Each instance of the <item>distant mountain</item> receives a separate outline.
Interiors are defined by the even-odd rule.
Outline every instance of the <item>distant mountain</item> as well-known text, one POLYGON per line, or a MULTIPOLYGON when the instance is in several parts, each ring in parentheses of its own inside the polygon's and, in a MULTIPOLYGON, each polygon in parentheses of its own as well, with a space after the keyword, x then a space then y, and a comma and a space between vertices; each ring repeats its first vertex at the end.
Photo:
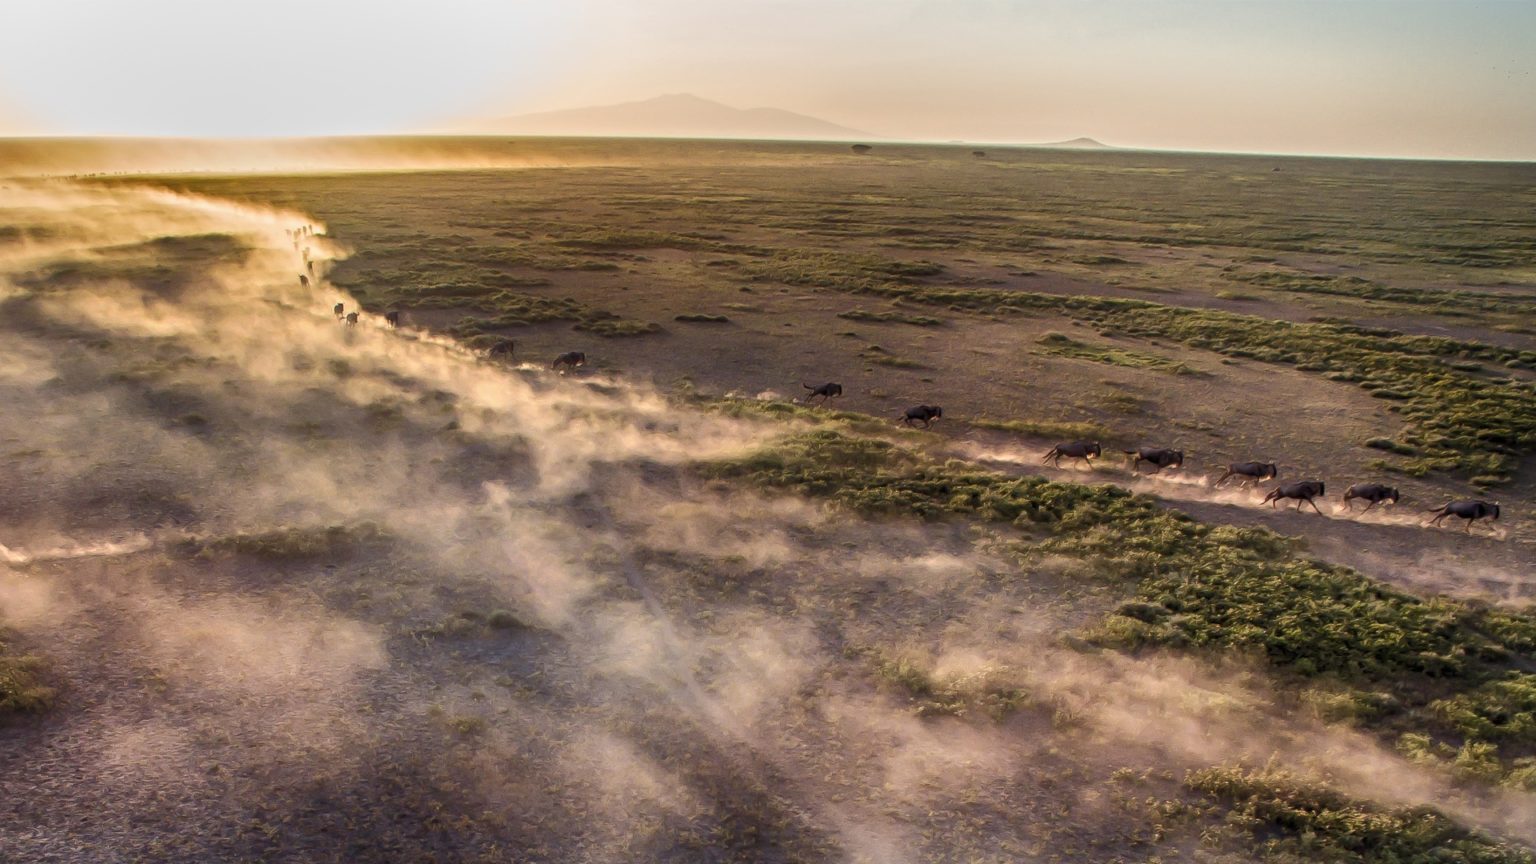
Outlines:
POLYGON ((1077 137, 1070 140, 1040 144, 1034 146, 1068 149, 1115 149, 1110 146, 1088 137, 1077 137))
POLYGON ((870 138, 869 134, 816 118, 776 108, 739 109, 689 94, 669 94, 642 101, 527 114, 473 122, 467 125, 467 131, 492 134, 769 139, 849 139, 870 138))

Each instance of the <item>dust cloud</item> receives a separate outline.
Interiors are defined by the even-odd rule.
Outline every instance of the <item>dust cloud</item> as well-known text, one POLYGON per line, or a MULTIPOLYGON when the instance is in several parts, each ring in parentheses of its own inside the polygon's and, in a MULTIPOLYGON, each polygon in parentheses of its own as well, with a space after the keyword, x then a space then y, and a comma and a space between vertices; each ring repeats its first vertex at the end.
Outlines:
POLYGON ((11 177, 71 177, 125 174, 208 174, 495 169, 542 168, 616 163, 612 158, 544 145, 535 139, 372 137, 271 140, 126 139, 0 139, 0 171, 11 177))
MULTIPOLYGON (((1281 479, 1255 482, 1233 478, 1217 485, 1221 473, 1211 474, 1188 468, 1165 469, 1159 472, 1120 470, 1111 456, 1096 460, 1092 467, 1073 466, 1072 460, 1064 460, 1059 468, 1042 464, 1043 449, 1037 452, 1014 446, 984 445, 973 442, 962 442, 958 449, 966 458, 1022 468, 1027 472, 1073 482, 1110 483, 1173 502, 1193 502, 1278 511, 1299 509, 1295 500, 1265 503, 1266 494, 1280 484, 1303 478, 1282 475, 1281 479)), ((1431 527, 1427 507, 1387 502, 1367 510, 1367 503, 1357 499, 1350 505, 1341 498, 1349 485, 1329 482, 1327 494, 1319 499, 1317 514, 1331 519, 1378 525, 1431 527)), ((1508 539, 1508 532, 1501 527, 1479 526, 1479 536, 1500 540, 1508 539)), ((1310 506, 1301 503, 1300 512, 1314 514, 1310 506)))
MULTIPOLYGON (((327 831, 356 832, 377 856, 487 855, 516 845, 534 860, 625 861, 721 847, 803 860, 918 862, 945 856, 1024 861, 1053 840, 1064 802, 1097 800, 1119 767, 1180 772, 1216 761, 1277 759, 1330 770, 1351 792, 1400 804, 1434 803, 1470 820, 1536 840, 1536 825, 1516 808, 1487 808, 1364 736, 1291 715, 1254 671, 1072 651, 1054 634, 1095 614, 1035 590, 996 537, 955 526, 862 521, 795 499, 766 497, 696 479, 690 463, 747 452, 774 437, 773 427, 679 408, 661 394, 613 375, 554 376, 541 368, 495 363, 439 335, 388 326, 374 308, 349 325, 331 310, 360 307, 322 277, 348 250, 306 215, 140 188, 12 181, 0 187, 0 223, 25 227, 0 248, 0 434, 7 496, 0 518, 0 620, 51 659, 63 690, 54 715, 0 744, 0 815, 12 855, 33 859, 315 857, 327 831), (1016 690, 1023 708, 1008 719, 918 716, 912 694, 876 673, 881 659, 900 658, 963 690, 1016 690), (316 285, 301 286, 305 247, 318 264, 316 285)), ((1069 817, 1085 834, 1123 837, 1123 812, 1085 804, 1069 817)), ((1071 562, 1034 562, 1043 579, 1070 576, 1071 562)), ((1166 483, 1194 495, 1251 495, 1166 483)))

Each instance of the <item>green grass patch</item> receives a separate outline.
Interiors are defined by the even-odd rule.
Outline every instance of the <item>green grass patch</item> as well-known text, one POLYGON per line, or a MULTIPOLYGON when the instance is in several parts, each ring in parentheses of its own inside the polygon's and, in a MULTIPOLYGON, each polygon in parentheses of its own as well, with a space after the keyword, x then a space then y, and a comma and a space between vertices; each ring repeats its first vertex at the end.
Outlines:
POLYGON ((1536 855, 1521 846, 1463 827, 1431 808, 1397 809, 1353 799, 1280 770, 1249 770, 1233 767, 1218 767, 1190 773, 1184 784, 1191 790, 1209 797, 1228 809, 1223 827, 1206 841, 1236 845, 1263 861, 1293 863, 1369 862, 1373 864, 1406 864, 1410 862, 1457 864, 1534 864, 1536 855))
POLYGON ((574 330, 591 333, 597 336, 610 338, 639 336, 657 332, 660 328, 655 323, 610 317, 596 317, 582 320, 573 326, 574 330))
POLYGON ((1377 449, 1404 456, 1416 456, 1419 452, 1417 448, 1389 438, 1379 437, 1373 437, 1364 442, 1366 447, 1377 449))
POLYGON ((1412 428, 1400 438, 1420 455, 1400 467, 1409 474, 1442 471, 1485 477, 1509 476, 1521 456, 1536 450, 1536 385, 1515 379, 1492 379, 1453 368, 1452 362, 1474 361, 1536 366, 1536 353, 1440 337, 1402 335, 1396 332, 1329 323, 1292 323, 1214 310, 1173 307, 1139 300, 911 286, 889 283, 869 290, 880 295, 989 313, 1032 310, 1057 311, 1109 333, 1144 339, 1168 340, 1238 358, 1292 365, 1381 394, 1412 428))
POLYGON ((897 323, 923 327, 933 327, 942 326, 945 322, 941 319, 931 316, 915 315, 893 310, 877 312, 857 308, 845 312, 839 313, 837 317, 849 320, 864 321, 883 323, 897 323))
POLYGON ((0 633, 0 722, 9 716, 41 713, 52 707, 57 692, 43 682, 45 663, 41 657, 14 652, 0 633))
MULTIPOLYGON (((1523 710, 1529 681, 1511 678, 1536 644, 1536 617, 1439 598, 1425 599, 1401 592, 1353 570, 1302 557, 1295 541, 1263 529, 1205 525, 1159 505, 1155 499, 1108 485, 1091 486, 1000 474, 955 461, 939 463, 892 443, 825 429, 788 436, 746 456, 702 466, 707 475, 822 497, 860 513, 937 519, 962 517, 1012 524, 1034 539, 1035 553, 1083 559, 1105 582, 1124 586, 1131 602, 1084 634, 1093 643, 1131 653, 1152 649, 1248 654, 1263 658, 1283 680, 1332 682, 1368 701, 1386 693, 1398 708, 1374 727, 1385 736, 1411 730, 1453 741, 1486 734, 1490 743, 1504 743, 1506 758, 1518 759, 1533 752, 1525 738, 1493 735, 1464 718, 1523 710)), ((1501 775, 1520 765, 1499 763, 1501 775)))
POLYGON ((1173 374, 1193 374, 1193 370, 1186 364, 1156 355, 1108 346, 1092 345, 1072 339, 1064 334, 1052 332, 1044 335, 1037 341, 1040 346, 1038 353, 1084 360, 1135 369, 1146 369, 1173 374))
POLYGON ((1027 703, 1027 695, 1023 689, 1009 681, 1002 670, 990 668, 962 675, 937 676, 922 663, 908 656, 888 656, 870 650, 869 657, 876 680, 889 691, 905 700, 917 716, 977 716, 999 721, 1027 703))
POLYGON ((1432 704, 1431 709, 1453 729, 1467 739, 1523 745, 1528 748, 1536 746, 1536 674, 1513 672, 1505 677, 1490 681, 1475 689, 1432 704))
POLYGON ((889 429, 892 421, 878 418, 862 413, 832 409, 821 404, 804 404, 786 401, 736 398, 720 398, 716 399, 692 398, 687 403, 699 408, 731 417, 780 421, 795 420, 819 424, 832 423, 839 424, 843 427, 872 433, 881 428, 889 429))
POLYGON ((865 360, 873 364, 892 368, 911 369, 922 369, 929 368, 923 363, 903 357, 880 353, 865 355, 865 360))
POLYGON ((1536 296, 1488 293, 1459 290, 1444 290, 1390 287, 1356 276, 1335 276, 1271 270, 1255 272, 1230 273, 1227 278, 1261 287, 1293 293, 1343 296, 1419 307, 1433 314, 1457 313, 1465 314, 1467 310, 1524 314, 1536 313, 1536 296))
MULTIPOLYGON (((462 310, 470 314, 450 331, 459 336, 471 336, 481 332, 568 320, 600 335, 632 335, 636 332, 654 332, 655 326, 623 319, 611 312, 593 307, 569 297, 547 297, 527 291, 549 284, 547 279, 515 274, 502 268, 532 267, 540 261, 524 252, 494 248, 439 250, 434 246, 421 258, 402 263, 398 247, 376 254, 365 251, 340 264, 330 279, 356 297, 364 308, 380 314, 387 309, 462 310)), ((591 269, 577 261, 546 269, 591 269)))
POLYGON ((944 265, 933 262, 907 262, 890 259, 878 255, 825 251, 764 249, 759 260, 748 262, 743 271, 755 281, 780 282, 791 285, 834 288, 844 290, 874 287, 887 282, 911 283, 944 273, 944 265))
POLYGON ((1009 420, 981 419, 970 420, 971 425, 982 428, 1011 432, 1030 437, 1057 441, 1088 440, 1113 441, 1119 438, 1117 434, 1098 423, 1079 421, 1009 420))

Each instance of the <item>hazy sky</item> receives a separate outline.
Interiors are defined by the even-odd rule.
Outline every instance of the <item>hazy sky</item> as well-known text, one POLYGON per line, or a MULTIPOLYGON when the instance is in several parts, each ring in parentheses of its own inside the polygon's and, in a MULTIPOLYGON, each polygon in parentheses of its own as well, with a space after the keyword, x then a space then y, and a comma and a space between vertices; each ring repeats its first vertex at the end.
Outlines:
POLYGON ((670 92, 690 92, 740 107, 779 106, 889 137, 1032 142, 1086 136, 1125 146, 1217 150, 1536 159, 1536 0, 1363 0, 1047 2, 1028 0, 93 0, 0 0, 0 131, 29 133, 246 136, 400 132, 439 127, 452 119, 636 100, 670 92))

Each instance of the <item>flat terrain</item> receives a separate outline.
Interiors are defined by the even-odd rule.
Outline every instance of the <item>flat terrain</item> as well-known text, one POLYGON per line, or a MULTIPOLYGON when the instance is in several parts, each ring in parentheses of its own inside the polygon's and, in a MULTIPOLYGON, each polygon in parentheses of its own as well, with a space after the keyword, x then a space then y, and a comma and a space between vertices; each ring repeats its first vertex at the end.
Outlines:
MULTIPOLYGON (((881 146, 860 157, 843 145, 471 139, 293 144, 262 163, 306 173, 57 176, 0 182, 0 723, 0 861, 1533 861, 1536 775, 1536 167, 1105 152, 881 146), (1281 480, 1326 479, 1320 513, 1270 510, 1258 490, 1212 485, 1228 461, 1277 461, 1281 480), (1499 501, 1499 521, 1427 527, 1424 510, 1461 496, 1499 501), (1344 510, 1342 490, 1367 479, 1400 487, 1401 503, 1361 516, 1344 510), (1185 449, 1182 470, 1137 477, 1119 452, 1139 444, 1185 449), (1051 444, 1101 440, 1096 465, 1041 465, 1051 444), (801 382, 844 385, 830 407, 806 407, 801 382), (919 402, 945 408, 929 431, 896 422, 919 402), (590 362, 561 374, 548 361, 573 349, 590 362), (517 343, 510 361, 485 356, 503 338, 517 343)), ((177 157, 147 144, 0 145, 0 161, 21 175, 216 168, 249 152, 177 157)))
MULTIPOLYGON (((594 365, 670 389, 799 398, 802 383, 842 382, 841 408, 895 419, 913 404, 941 404, 953 436, 1044 451, 1061 439, 1102 437, 1106 444, 1180 447, 1189 454, 1185 473, 1215 476, 1234 461, 1277 461, 1285 478, 1322 477, 1341 491, 1356 482, 1390 481, 1408 496, 1397 509, 1420 511, 1489 487, 1513 505, 1501 526, 1524 555, 1490 554, 1490 562, 1534 562, 1536 472, 1520 455, 1536 446, 1536 168, 1509 166, 993 149, 981 160, 962 148, 886 148, 860 158, 835 145, 656 144, 649 154, 619 141, 613 158, 642 164, 504 171, 171 181, 174 187, 312 212, 352 254, 327 277, 375 312, 401 308, 406 321, 483 340, 509 335, 536 362, 566 350, 585 350, 594 365), (1380 360, 1422 354, 1431 372, 1495 388, 1519 426, 1507 444, 1473 445, 1462 470, 1425 471, 1411 438, 1430 443, 1403 409, 1444 407, 1440 390, 1417 394, 1375 372, 1380 360), (1264 362, 1273 346, 1241 339, 1270 321, 1373 328, 1434 339, 1406 350, 1384 335, 1367 335, 1340 360, 1264 362), (1179 310, 1214 310, 1237 335, 1223 343, 1167 325, 1162 339, 1095 313, 1053 309, 1052 296, 1114 297, 1179 310), (1041 432, 1016 440, 973 427, 975 421, 1016 421, 1041 432), (633 325, 605 338, 602 317, 633 325)), ((531 159, 590 158, 583 145, 517 141, 531 159)), ((1304 351, 1317 336, 1305 329, 1278 337, 1304 351)))

